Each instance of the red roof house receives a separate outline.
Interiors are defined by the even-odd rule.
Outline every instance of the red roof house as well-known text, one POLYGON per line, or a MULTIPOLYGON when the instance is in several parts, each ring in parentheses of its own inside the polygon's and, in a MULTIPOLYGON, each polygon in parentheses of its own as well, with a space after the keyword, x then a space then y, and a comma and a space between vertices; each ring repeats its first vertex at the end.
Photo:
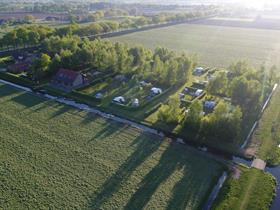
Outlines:
POLYGON ((52 84, 57 87, 60 88, 69 90, 83 85, 84 83, 85 85, 85 79, 81 73, 66 69, 60 69, 56 74, 52 80, 52 84))

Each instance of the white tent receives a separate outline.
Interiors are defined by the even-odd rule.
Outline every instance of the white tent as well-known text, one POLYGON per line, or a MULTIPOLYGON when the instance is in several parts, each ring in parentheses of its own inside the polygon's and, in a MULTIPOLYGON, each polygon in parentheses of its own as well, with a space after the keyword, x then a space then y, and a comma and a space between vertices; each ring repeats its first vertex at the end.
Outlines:
POLYGON ((195 96, 200 96, 203 92, 203 90, 202 89, 198 89, 197 91, 196 89, 195 96))
POLYGON ((157 95, 162 93, 162 89, 156 87, 152 87, 154 88, 151 88, 151 92, 156 95, 157 95))
POLYGON ((120 96, 116 97, 113 99, 114 102, 119 103, 125 103, 125 101, 124 97, 120 96))

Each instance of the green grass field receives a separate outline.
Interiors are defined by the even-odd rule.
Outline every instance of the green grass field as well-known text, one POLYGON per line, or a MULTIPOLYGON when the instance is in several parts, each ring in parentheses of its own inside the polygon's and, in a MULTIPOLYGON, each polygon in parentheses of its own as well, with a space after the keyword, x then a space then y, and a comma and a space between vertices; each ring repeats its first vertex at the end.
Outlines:
POLYGON ((276 90, 268 107, 265 111, 260 121, 259 126, 256 131, 253 137, 253 143, 257 145, 258 149, 257 152, 257 156, 262 159, 267 161, 272 165, 279 165, 280 163, 280 149, 278 145, 280 144, 280 108, 279 110, 280 102, 280 89, 279 86, 276 90))
POLYGON ((235 178, 231 177, 227 178, 219 194, 212 207, 213 210, 262 210, 269 209, 269 207, 275 194, 276 185, 276 181, 274 177, 270 174, 256 169, 252 169, 240 167, 241 173, 240 177, 235 178))
POLYGON ((134 45, 141 44, 147 47, 154 48, 158 46, 163 46, 175 50, 189 53, 190 54, 197 54, 200 63, 214 67, 226 67, 231 63, 237 60, 244 59, 257 66, 263 64, 270 66, 274 64, 280 66, 280 56, 279 52, 280 48, 280 31, 274 30, 268 30, 248 28, 225 27, 221 26, 193 25, 189 24, 182 24, 180 25, 134 33, 122 36, 111 38, 112 41, 126 42, 130 45, 134 45))
POLYGON ((142 133, 135 129, 111 122, 93 115, 19 91, 5 85, 0 85, 0 127, 1 131, 0 140, 0 209, 134 209, 199 209, 206 200, 213 186, 222 172, 223 167, 216 162, 206 158, 189 148, 170 144, 166 141, 160 141, 154 137, 142 133))

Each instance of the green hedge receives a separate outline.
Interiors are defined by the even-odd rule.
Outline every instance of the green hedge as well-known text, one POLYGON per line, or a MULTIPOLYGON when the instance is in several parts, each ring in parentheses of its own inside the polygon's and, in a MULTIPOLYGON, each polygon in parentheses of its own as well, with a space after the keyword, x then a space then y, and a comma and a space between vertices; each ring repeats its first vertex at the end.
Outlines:
POLYGON ((162 103, 158 103, 160 104, 157 104, 151 108, 147 110, 144 114, 146 115, 144 116, 149 116, 150 115, 159 109, 162 105, 162 103))
POLYGON ((193 101, 185 100, 181 100, 181 103, 182 105, 187 107, 191 105, 194 100, 193 101))
POLYGON ((76 91, 81 91, 88 88, 89 86, 96 85, 98 83, 102 82, 108 78, 110 77, 114 77, 117 73, 113 72, 115 73, 110 73, 104 76, 94 80, 87 85, 76 89, 76 91))
POLYGON ((80 91, 73 90, 73 91, 67 94, 67 96, 77 99, 81 101, 84 101, 92 103, 100 103, 101 101, 101 99, 98 99, 92 96, 82 93, 78 92, 80 91))
POLYGON ((198 100, 201 100, 206 94, 205 90, 203 93, 204 94, 202 94, 199 96, 193 99, 192 101, 188 100, 181 100, 182 105, 185 106, 190 106, 190 105, 198 100))
POLYGON ((35 83, 28 79, 20 77, 20 76, 5 72, 0 72, 0 79, 1 79, 20 85, 32 88, 35 86, 35 83))

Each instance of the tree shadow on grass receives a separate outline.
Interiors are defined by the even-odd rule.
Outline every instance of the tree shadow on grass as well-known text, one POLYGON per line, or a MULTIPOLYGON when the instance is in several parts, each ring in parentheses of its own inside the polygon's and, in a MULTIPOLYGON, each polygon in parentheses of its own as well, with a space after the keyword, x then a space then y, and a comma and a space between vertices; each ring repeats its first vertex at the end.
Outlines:
POLYGON ((21 94, 16 96, 12 98, 11 97, 11 101, 15 102, 25 107, 26 108, 30 108, 40 104, 44 102, 45 100, 41 98, 37 97, 30 97, 30 93, 23 93, 21 94))
POLYGON ((52 119, 64 114, 67 112, 70 112, 70 110, 73 110, 73 107, 65 105, 60 105, 59 103, 57 110, 53 112, 49 118, 50 119, 52 119))
POLYGON ((106 138, 110 136, 119 134, 120 133, 125 129, 126 129, 126 126, 122 124, 117 124, 111 121, 107 122, 107 119, 106 122, 106 126, 95 134, 88 142, 92 142, 98 139, 101 139, 106 138))
POLYGON ((89 204, 89 209, 100 209, 102 205, 112 197, 121 187, 124 182, 129 178, 136 168, 140 165, 158 149, 161 143, 161 141, 156 141, 152 143, 148 140, 143 140, 143 136, 141 135, 134 140, 134 144, 136 148, 132 155, 127 159, 115 173, 115 174, 106 181, 103 185, 100 191, 97 195, 92 198, 89 204))
POLYGON ((54 103, 53 102, 48 100, 48 101, 43 102, 43 103, 38 106, 34 107, 33 110, 35 112, 39 112, 45 109, 47 109, 54 106, 54 103))
POLYGON ((138 190, 134 193, 124 208, 126 210, 137 210, 144 209, 154 194, 161 184, 166 182, 173 174, 175 171, 179 171, 183 174, 181 179, 177 182, 173 188, 172 192, 172 196, 168 203, 167 209, 186 209, 188 205, 198 208, 201 203, 197 199, 200 199, 203 194, 201 191, 208 192, 204 190, 207 186, 209 177, 198 176, 198 172, 204 173, 202 172, 206 170, 199 163, 197 158, 193 159, 191 155, 186 155, 185 151, 178 151, 176 148, 175 150, 171 144, 163 153, 160 160, 156 166, 151 170, 141 182, 138 190))
MULTIPOLYGON (((203 205, 203 203, 199 202, 194 206, 194 202, 199 196, 201 192, 199 191, 202 191, 207 192, 207 188, 205 191, 205 187, 206 189, 208 184, 203 182, 207 181, 208 177, 206 177, 203 179, 198 178, 197 174, 197 171, 200 171, 201 166, 198 165, 200 164, 194 164, 189 167, 185 166, 183 167, 182 171, 184 175, 180 181, 176 183, 172 191, 172 196, 168 203, 167 209, 186 209, 189 204, 190 206, 188 207, 197 208, 203 205), (196 170, 196 173, 192 172, 196 170)), ((201 201, 205 201, 202 198, 201 201)))
POLYGON ((13 95, 14 94, 20 93, 19 92, 17 89, 13 88, 9 87, 11 86, 5 85, 0 85, 0 98, 13 95))
POLYGON ((172 149, 168 148, 167 148, 162 155, 160 160, 156 166, 150 171, 142 181, 139 188, 130 199, 124 209, 126 210, 130 210, 143 209, 150 200, 152 196, 160 185, 167 180, 178 167, 182 167, 183 166, 183 162, 178 161, 174 160, 174 155, 176 155, 172 149))
POLYGON ((83 118, 81 122, 81 125, 86 125, 91 123, 95 121, 99 118, 100 118, 99 116, 93 113, 87 112, 86 113, 84 117, 83 115, 83 118))

